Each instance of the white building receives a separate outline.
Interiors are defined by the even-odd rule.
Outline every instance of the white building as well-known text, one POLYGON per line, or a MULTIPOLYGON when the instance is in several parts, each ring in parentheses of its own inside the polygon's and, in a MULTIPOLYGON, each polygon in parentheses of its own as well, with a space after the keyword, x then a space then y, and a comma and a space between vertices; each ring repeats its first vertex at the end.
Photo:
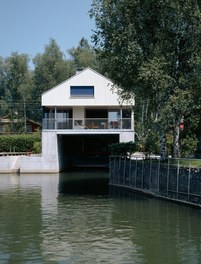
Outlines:
POLYGON ((102 166, 108 164, 108 146, 112 143, 134 141, 134 124, 133 107, 134 101, 130 102, 123 102, 119 99, 113 83, 108 79, 90 68, 80 71, 67 80, 46 92, 42 95, 43 117, 42 144, 42 157, 24 157, 21 162, 21 172, 56 172, 74 166, 85 166, 98 165, 102 166))

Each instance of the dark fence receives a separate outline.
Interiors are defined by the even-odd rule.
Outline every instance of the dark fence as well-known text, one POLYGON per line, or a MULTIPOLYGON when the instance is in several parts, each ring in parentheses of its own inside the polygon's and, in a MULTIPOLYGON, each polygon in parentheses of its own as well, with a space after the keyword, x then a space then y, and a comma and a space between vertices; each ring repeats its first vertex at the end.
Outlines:
POLYGON ((192 160, 181 160, 170 159, 163 161, 159 159, 148 159, 150 160, 143 159, 139 160, 139 159, 134 160, 122 157, 112 156, 110 158, 110 176, 109 183, 112 185, 129 188, 134 190, 143 192, 152 195, 159 197, 187 203, 200 206, 201 204, 201 168, 197 167, 194 167, 195 162, 192 160))

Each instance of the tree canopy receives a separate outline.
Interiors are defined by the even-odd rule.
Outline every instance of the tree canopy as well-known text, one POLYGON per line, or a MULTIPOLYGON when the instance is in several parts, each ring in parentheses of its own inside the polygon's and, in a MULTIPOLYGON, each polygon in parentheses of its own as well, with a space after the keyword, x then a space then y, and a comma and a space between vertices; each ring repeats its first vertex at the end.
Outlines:
POLYGON ((30 57, 26 54, 18 54, 17 52, 13 53, 7 58, 0 57, 0 117, 18 118, 21 119, 30 118, 36 121, 41 121, 41 97, 42 93, 55 86, 67 79, 75 73, 78 67, 88 67, 97 68, 97 63, 95 57, 95 52, 86 39, 82 38, 78 46, 70 49, 66 55, 60 49, 55 39, 50 39, 49 43, 45 45, 44 52, 35 56, 33 59, 34 70, 29 68, 30 57))
POLYGON ((116 0, 94 0, 91 11, 91 16, 95 18, 96 24, 96 30, 93 37, 94 42, 99 51, 99 56, 104 63, 105 70, 113 81, 123 88, 122 96, 131 96, 135 95, 136 103, 143 100, 149 102, 149 113, 158 128, 161 132, 161 137, 164 137, 166 131, 172 127, 174 138, 174 147, 173 156, 177 158, 180 154, 179 146, 180 130, 180 122, 187 117, 192 115, 194 109, 200 110, 200 100, 195 99, 196 95, 200 94, 200 85, 201 25, 201 19, 200 2, 195 0, 177 0, 173 1, 165 0, 146 0, 142 1, 138 0, 124 0, 120 1, 116 0))

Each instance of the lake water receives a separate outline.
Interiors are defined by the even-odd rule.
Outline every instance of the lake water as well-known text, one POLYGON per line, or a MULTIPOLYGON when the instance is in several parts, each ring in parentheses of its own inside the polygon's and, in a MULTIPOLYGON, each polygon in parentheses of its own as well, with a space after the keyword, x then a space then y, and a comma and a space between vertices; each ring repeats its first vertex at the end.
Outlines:
POLYGON ((87 264, 105 263, 112 264, 136 264, 140 263, 155 264, 201 264, 201 212, 197 209, 126 192, 108 187, 108 174, 101 172, 75 172, 73 173, 64 173, 53 175, 0 175, 0 264, 6 264, 59 263, 76 264, 80 263, 87 264))

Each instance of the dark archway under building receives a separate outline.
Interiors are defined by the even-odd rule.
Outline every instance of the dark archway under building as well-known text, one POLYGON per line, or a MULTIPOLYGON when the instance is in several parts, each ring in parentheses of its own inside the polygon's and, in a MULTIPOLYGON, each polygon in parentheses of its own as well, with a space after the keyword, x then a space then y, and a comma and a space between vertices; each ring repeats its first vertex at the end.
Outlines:
POLYGON ((72 135, 66 134, 59 134, 58 137, 59 166, 61 171, 67 170, 85 168, 108 168, 109 164, 109 157, 110 153, 109 149, 109 145, 119 142, 119 134, 106 134, 102 135, 98 134, 76 134, 72 135))

